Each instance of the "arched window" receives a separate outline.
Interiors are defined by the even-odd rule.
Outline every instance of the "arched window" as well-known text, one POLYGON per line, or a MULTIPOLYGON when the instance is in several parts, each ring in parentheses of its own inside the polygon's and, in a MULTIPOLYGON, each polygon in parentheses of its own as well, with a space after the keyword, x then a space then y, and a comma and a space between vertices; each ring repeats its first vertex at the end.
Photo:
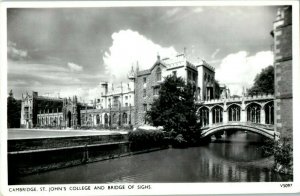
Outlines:
POLYGON ((207 74, 205 72, 204 77, 204 81, 208 80, 207 79, 207 74))
POLYGON ((200 118, 200 123, 201 127, 203 127, 209 124, 209 109, 205 107, 201 107, 203 108, 200 108, 199 112, 200 118))
POLYGON ((256 123, 260 123, 260 114, 261 106, 255 103, 251 103, 247 108, 247 121, 253 122, 256 123))
POLYGON ((96 122, 98 126, 100 123, 100 117, 98 113, 96 116, 96 122))
POLYGON ((105 124, 108 124, 108 116, 105 112, 104 118, 105 124))
POLYGON ((123 113, 123 124, 127 124, 128 119, 127 114, 128 113, 123 113))
POLYGON ((273 101, 268 103, 267 103, 264 108, 265 110, 265 123, 268 124, 274 124, 274 103, 273 101))
POLYGON ((228 110, 228 115, 229 121, 240 121, 240 107, 236 105, 233 105, 229 107, 228 110))
POLYGON ((224 122, 223 121, 223 116, 222 118, 223 112, 223 111, 222 107, 218 106, 217 106, 213 108, 212 111, 212 118, 213 118, 212 120, 213 124, 218 123, 224 122))
POLYGON ((122 115, 120 114, 118 114, 118 118, 119 116, 118 120, 118 124, 120 127, 122 120, 122 115))
POLYGON ((117 124, 118 118, 117 114, 114 113, 112 117, 112 122, 113 124, 117 124))
POLYGON ((161 81, 161 69, 159 66, 156 70, 156 79, 157 81, 161 81))

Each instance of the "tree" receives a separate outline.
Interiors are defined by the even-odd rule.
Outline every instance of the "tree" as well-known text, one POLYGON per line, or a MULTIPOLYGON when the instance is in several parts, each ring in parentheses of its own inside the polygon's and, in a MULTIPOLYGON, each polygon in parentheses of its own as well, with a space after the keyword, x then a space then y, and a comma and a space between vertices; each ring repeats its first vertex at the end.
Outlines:
POLYGON ((20 126, 21 108, 21 102, 20 100, 16 100, 13 96, 13 93, 11 89, 8 97, 7 100, 7 127, 10 128, 19 128, 20 126))
POLYGON ((194 100, 194 93, 196 88, 192 83, 187 83, 181 78, 174 75, 165 78, 165 81, 161 85, 158 98, 154 100, 151 109, 147 113, 146 117, 148 121, 155 126, 163 126, 165 131, 169 132, 173 138, 181 134, 186 141, 190 141, 194 139, 193 134, 197 131, 197 123, 196 108, 194 100))
POLYGON ((270 66, 267 67, 263 69, 262 70, 259 74, 257 74, 254 81, 254 85, 249 89, 248 90, 248 95, 264 94, 266 93, 270 94, 274 94, 274 67, 270 65, 270 66))

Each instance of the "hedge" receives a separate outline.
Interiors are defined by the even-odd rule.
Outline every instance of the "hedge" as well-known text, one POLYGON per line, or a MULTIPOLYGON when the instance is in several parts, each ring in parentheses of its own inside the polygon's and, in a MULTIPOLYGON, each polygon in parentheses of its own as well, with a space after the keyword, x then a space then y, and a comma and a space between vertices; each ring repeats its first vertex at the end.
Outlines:
POLYGON ((156 147, 160 146, 164 144, 164 134, 162 131, 158 130, 143 130, 139 129, 135 131, 133 131, 128 133, 128 138, 131 143, 131 148, 134 149, 144 149, 149 148, 156 147))

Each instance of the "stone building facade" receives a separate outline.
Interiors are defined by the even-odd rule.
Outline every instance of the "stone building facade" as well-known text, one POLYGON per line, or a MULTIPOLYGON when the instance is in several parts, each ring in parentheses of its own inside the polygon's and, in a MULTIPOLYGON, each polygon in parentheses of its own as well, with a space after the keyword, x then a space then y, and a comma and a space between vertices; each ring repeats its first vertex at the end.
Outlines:
MULTIPOLYGON (((130 79, 128 83, 122 83, 116 86, 113 84, 105 82, 100 83, 100 98, 96 100, 95 109, 84 109, 80 111, 81 119, 81 125, 86 126, 117 127, 131 127, 134 123, 134 112, 135 108, 134 97, 134 76, 129 75, 129 79, 130 79)), ((130 73, 133 74, 133 72, 130 73)))
POLYGON ((280 132, 281 137, 292 137, 293 125, 293 100, 292 63, 292 6, 283 6, 278 9, 277 16, 275 21, 273 25, 273 30, 271 33, 274 38, 274 56, 275 78, 275 100, 276 128, 275 126, 276 131, 280 132))
MULTIPOLYGON (((81 109, 87 107, 83 104, 78 102, 76 95, 72 98, 55 98, 51 97, 39 96, 37 92, 32 92, 31 94, 27 93, 24 95, 22 95, 21 110, 21 127, 31 128, 36 127, 76 127, 80 125, 80 116, 79 114, 81 109)), ((92 108, 89 105, 88 108, 92 108)))
POLYGON ((147 124, 145 117, 146 112, 150 109, 154 99, 159 96, 159 92, 160 86, 166 76, 171 75, 175 75, 184 79, 185 81, 190 82, 195 84, 197 90, 195 100, 207 100, 214 99, 217 93, 215 86, 215 72, 213 67, 209 65, 204 61, 196 64, 192 63, 188 60, 184 54, 180 54, 173 58, 168 58, 160 59, 160 56, 158 56, 156 61, 150 69, 139 71, 137 67, 135 81, 135 125, 137 126, 147 124))

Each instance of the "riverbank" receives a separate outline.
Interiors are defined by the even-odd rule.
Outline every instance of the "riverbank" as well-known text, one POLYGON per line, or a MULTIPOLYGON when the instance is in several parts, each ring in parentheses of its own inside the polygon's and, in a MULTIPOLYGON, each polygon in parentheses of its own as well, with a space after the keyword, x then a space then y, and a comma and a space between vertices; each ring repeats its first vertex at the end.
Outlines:
POLYGON ((15 180, 21 176, 44 172, 88 163, 106 160, 148 152, 159 150, 168 147, 166 146, 160 146, 155 148, 132 150, 131 146, 131 142, 128 141, 128 132, 122 131, 104 131, 86 130, 82 131, 74 130, 23 130, 10 130, 8 139, 8 159, 9 181, 10 184, 14 184, 15 180))

